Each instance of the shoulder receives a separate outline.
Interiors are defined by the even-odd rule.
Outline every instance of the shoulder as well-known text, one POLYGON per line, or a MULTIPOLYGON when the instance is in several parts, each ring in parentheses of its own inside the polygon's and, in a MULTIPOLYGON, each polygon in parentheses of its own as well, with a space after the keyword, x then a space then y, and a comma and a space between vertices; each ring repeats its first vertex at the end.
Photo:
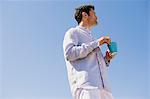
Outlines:
POLYGON ((64 42, 63 40, 64 44, 65 45, 69 44, 74 43, 74 44, 78 42, 78 36, 77 35, 76 28, 71 28, 67 30, 64 37, 64 42))
POLYGON ((77 31, 78 30, 74 27, 73 27, 69 29, 68 29, 66 33, 73 33, 77 31))
POLYGON ((76 36, 77 34, 77 28, 73 27, 73 28, 68 29, 66 33, 65 32, 65 36, 76 36))

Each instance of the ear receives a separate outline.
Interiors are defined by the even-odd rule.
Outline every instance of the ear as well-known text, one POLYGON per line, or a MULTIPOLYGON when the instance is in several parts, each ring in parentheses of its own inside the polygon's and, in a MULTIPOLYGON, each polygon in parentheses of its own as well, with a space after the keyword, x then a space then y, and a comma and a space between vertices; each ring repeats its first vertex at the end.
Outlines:
POLYGON ((87 18, 88 16, 89 15, 85 12, 82 12, 82 17, 87 18))

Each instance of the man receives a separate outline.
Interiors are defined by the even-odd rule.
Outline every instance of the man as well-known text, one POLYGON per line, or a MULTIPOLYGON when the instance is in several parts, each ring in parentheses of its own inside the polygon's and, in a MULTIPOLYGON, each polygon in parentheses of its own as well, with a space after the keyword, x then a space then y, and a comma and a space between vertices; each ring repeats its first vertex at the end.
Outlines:
POLYGON ((107 69, 111 60, 113 56, 109 51, 106 51, 106 54, 103 58, 100 48, 103 44, 110 44, 111 40, 110 41, 110 37, 106 36, 100 37, 100 38, 96 40, 92 37, 91 30, 93 26, 97 25, 97 17, 94 11, 94 6, 92 5, 83 5, 77 8, 76 7, 75 18, 79 25, 75 27, 68 30, 65 35, 63 44, 64 54, 68 72, 68 76, 69 82, 73 97, 73 99, 112 99, 112 96, 110 88, 107 81, 107 69))

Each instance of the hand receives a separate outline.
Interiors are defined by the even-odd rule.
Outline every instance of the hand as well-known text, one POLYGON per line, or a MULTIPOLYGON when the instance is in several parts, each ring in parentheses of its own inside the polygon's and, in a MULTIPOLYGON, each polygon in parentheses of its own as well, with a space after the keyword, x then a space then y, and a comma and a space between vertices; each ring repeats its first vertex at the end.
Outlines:
POLYGON ((113 57, 114 59, 115 54, 114 56, 110 51, 107 50, 106 52, 106 56, 105 56, 108 61, 110 61, 113 57))
POLYGON ((99 45, 102 45, 106 43, 106 44, 110 44, 111 40, 109 36, 104 36, 100 38, 99 41, 99 45))

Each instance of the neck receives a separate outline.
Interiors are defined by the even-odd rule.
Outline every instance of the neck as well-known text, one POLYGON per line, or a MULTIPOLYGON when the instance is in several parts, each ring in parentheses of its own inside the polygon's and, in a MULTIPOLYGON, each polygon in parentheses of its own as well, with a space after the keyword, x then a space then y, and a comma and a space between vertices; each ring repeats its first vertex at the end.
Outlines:
POLYGON ((87 23, 81 21, 79 25, 79 26, 87 28, 89 30, 91 30, 92 27, 87 23))

